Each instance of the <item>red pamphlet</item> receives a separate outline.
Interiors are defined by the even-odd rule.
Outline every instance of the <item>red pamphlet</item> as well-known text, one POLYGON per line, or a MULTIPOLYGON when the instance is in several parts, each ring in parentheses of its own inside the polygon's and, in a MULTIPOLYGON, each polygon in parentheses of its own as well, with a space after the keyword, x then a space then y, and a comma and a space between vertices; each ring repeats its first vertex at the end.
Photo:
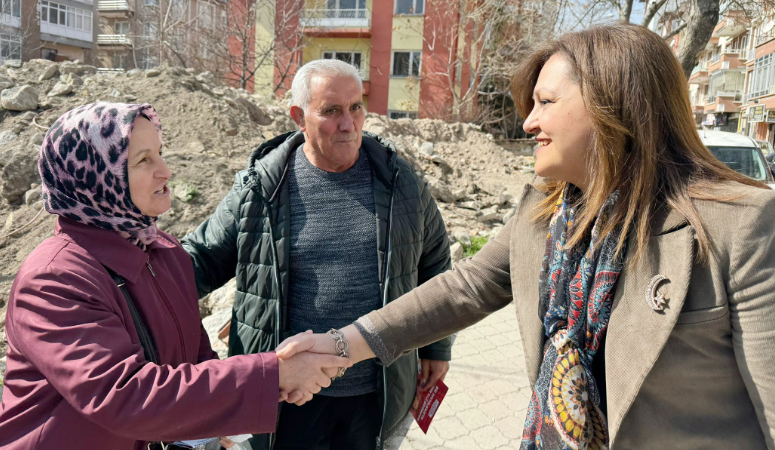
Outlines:
MULTIPOLYGON (((417 410, 412 410, 411 412, 422 431, 427 434, 428 428, 447 392, 448 388, 440 379, 434 386, 420 394, 420 403, 417 410)), ((418 384, 421 382, 418 379, 418 384)))

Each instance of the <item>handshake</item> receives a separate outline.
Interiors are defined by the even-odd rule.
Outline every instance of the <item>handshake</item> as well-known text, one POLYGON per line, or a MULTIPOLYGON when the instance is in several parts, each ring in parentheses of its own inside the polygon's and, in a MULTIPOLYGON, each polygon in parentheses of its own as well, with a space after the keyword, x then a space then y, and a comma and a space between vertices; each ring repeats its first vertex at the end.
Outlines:
POLYGON ((308 401, 323 388, 330 386, 332 381, 336 378, 340 368, 346 369, 358 362, 373 356, 365 341, 355 327, 351 325, 342 330, 350 347, 350 358, 338 356, 335 339, 326 334, 315 334, 310 330, 287 339, 280 344, 276 351, 278 359, 280 395, 279 402, 293 403, 300 406, 308 401))

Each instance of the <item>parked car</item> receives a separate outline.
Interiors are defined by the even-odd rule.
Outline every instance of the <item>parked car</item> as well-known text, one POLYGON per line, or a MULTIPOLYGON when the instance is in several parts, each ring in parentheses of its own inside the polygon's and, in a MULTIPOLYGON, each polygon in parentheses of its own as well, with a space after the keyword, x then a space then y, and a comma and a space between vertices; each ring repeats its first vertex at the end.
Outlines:
POLYGON ((739 134, 727 132, 703 130, 699 132, 702 141, 705 145, 715 156, 729 167, 746 176, 768 184, 771 188, 775 189, 775 179, 773 172, 758 143, 749 137, 739 134))
POLYGON ((756 140, 757 143, 765 156, 766 157, 772 154, 775 154, 775 150, 770 142, 761 140, 756 140))

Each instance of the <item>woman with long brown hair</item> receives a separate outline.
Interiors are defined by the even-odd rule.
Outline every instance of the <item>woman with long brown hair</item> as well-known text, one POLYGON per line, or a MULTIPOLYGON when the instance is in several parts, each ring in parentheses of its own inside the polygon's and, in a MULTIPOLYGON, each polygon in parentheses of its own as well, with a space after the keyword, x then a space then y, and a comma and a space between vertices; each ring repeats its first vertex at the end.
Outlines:
MULTIPOLYGON (((408 349, 421 346, 473 324, 513 301, 516 307, 528 374, 533 388, 521 444, 522 449, 686 449, 775 449, 775 380, 771 354, 775 345, 775 192, 723 165, 703 146, 694 126, 685 81, 680 65, 660 37, 640 26, 613 25, 567 34, 529 55, 513 78, 513 95, 525 120, 524 129, 537 137, 536 180, 524 188, 517 212, 500 233, 474 256, 382 309, 365 316, 341 331, 355 362, 376 356, 387 365, 408 349)), ((293 338, 277 352, 284 357, 305 350, 336 353, 335 341, 330 336, 306 334, 293 338)))

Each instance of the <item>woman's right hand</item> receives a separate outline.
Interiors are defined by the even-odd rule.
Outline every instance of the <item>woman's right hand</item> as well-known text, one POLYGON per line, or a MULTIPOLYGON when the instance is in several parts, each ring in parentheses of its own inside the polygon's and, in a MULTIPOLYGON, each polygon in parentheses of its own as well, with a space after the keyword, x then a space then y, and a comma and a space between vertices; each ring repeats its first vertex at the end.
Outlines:
MULTIPOLYGON (((293 356, 304 352, 308 352, 333 355, 337 354, 335 346, 335 340, 327 334, 320 333, 315 335, 311 331, 307 331, 288 338, 277 347, 276 352, 278 358, 289 358, 293 356)), ((374 358, 375 355, 357 328, 353 325, 349 325, 339 330, 347 341, 350 359, 353 363, 357 363, 367 359, 374 358)))
POLYGON ((280 396, 279 400, 294 403, 300 406, 308 401, 324 387, 331 386, 331 377, 335 375, 339 367, 349 368, 353 365, 350 359, 327 354, 320 354, 308 352, 304 352, 285 357, 278 357, 280 396))

